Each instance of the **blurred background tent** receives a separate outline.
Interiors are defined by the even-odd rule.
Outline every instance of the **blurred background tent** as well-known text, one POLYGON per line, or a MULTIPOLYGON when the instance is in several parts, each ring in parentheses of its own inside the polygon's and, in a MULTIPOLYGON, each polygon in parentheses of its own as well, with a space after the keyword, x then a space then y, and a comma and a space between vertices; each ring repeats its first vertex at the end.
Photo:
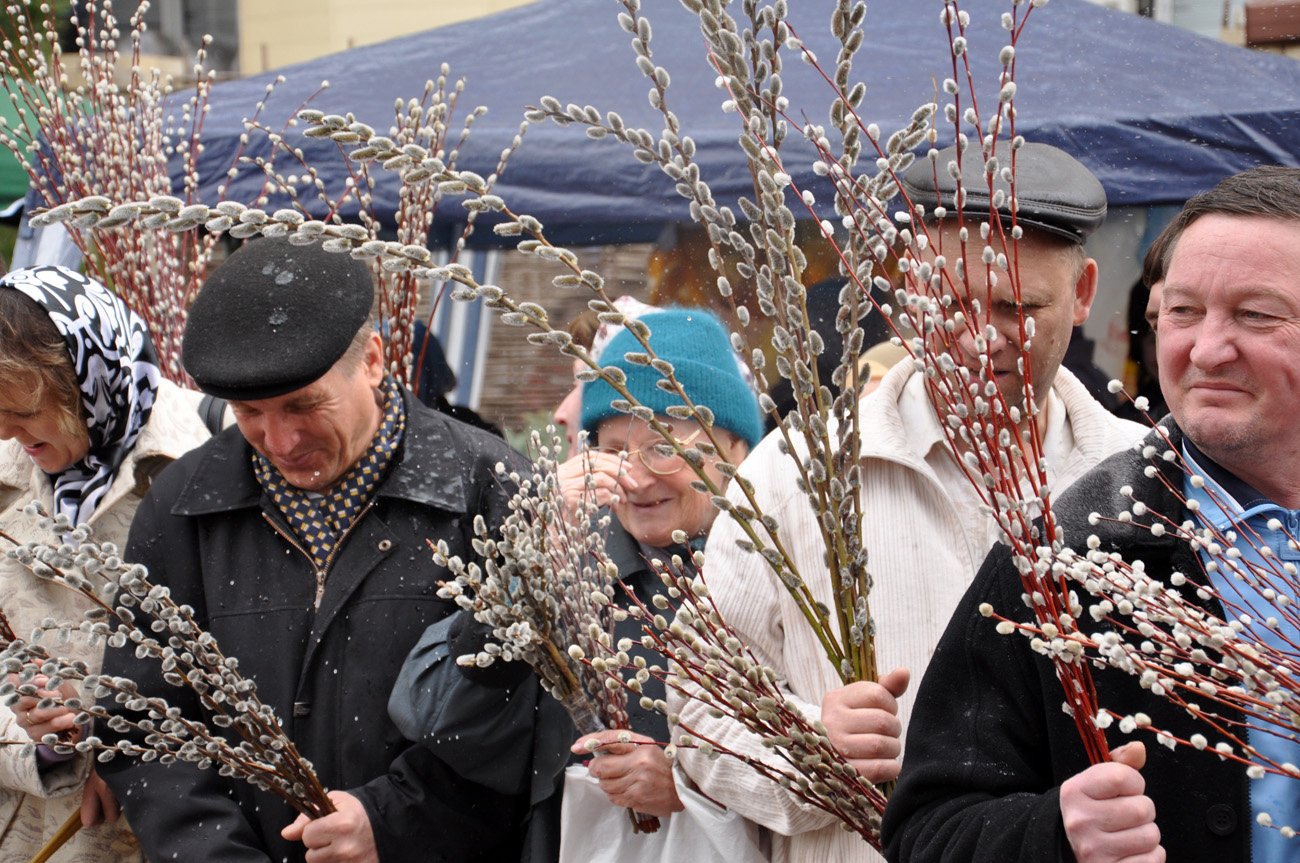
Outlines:
MULTIPOLYGON (((1237 48, 1159 23, 1076 0, 1057 0, 1033 12, 1017 53, 1019 133, 1073 152, 1101 178, 1114 207, 1178 203, 1228 174, 1261 163, 1300 164, 1300 64, 1287 58, 1237 48)), ((663 123, 646 101, 647 83, 634 68, 632 51, 608 0, 542 0, 508 12, 353 50, 215 87, 205 131, 206 178, 199 196, 211 201, 245 131, 243 123, 276 74, 285 76, 262 114, 272 126, 288 116, 326 79, 330 86, 310 103, 326 113, 350 113, 382 130, 389 125, 394 99, 415 97, 442 62, 468 81, 461 106, 487 105, 460 157, 460 166, 487 176, 517 128, 523 109, 545 96, 619 112, 628 123, 658 132, 663 123)), ((541 124, 532 127, 497 187, 514 209, 538 216, 560 241, 577 245, 654 239, 663 223, 688 221, 687 206, 657 169, 637 162, 614 140, 590 141, 577 129, 541 124)), ((906 0, 877 0, 867 6, 866 43, 855 64, 854 78, 868 84, 862 115, 889 133, 934 95, 936 82, 951 73, 946 30, 939 21, 938 6, 906 0)), ((738 146, 736 116, 719 110, 726 94, 716 88, 696 20, 678 3, 664 3, 645 10, 654 27, 653 58, 673 75, 668 102, 698 146, 698 161, 719 202, 731 203, 751 186, 738 146)), ((970 55, 978 87, 988 100, 997 96, 998 51, 1007 39, 998 18, 1011 5, 1001 0, 971 2, 970 55)), ((828 86, 810 66, 790 60, 782 77, 793 115, 824 123, 828 86)), ((835 0, 799 0, 789 13, 801 36, 828 67, 836 54, 827 24, 835 0)), ((329 141, 305 139, 289 133, 324 173, 346 170, 329 141)), ((816 189, 808 148, 791 135, 789 168, 796 182, 816 189)), ((230 184, 226 196, 241 201, 257 195, 261 174, 249 169, 230 184)), ((374 197, 380 218, 393 213, 396 185, 381 181, 374 197)), ((451 231, 464 214, 449 206, 436 220, 435 231, 451 231)), ((952 133, 939 124, 940 147, 952 133)), ((475 239, 488 243, 491 232, 479 231, 475 239)))
MULTIPOLYGON (((28 175, 16 157, 7 151, 0 150, 0 219, 14 216, 22 207, 28 188, 28 175)), ((17 127, 21 121, 17 107, 10 99, 0 99, 0 119, 7 127, 17 127)), ((7 91, 12 91, 16 89, 6 82, 3 88, 7 91)))
MULTIPOLYGON (((1179 29, 1077 0, 1056 0, 1033 12, 1016 54, 1018 133, 1072 152, 1101 178, 1114 209, 1109 225, 1089 247, 1102 262, 1103 290, 1089 331, 1104 356, 1116 326, 1124 337, 1128 294, 1145 239, 1166 217, 1148 207, 1177 204, 1226 175, 1260 163, 1300 165, 1300 64, 1291 59, 1234 47, 1179 29)), ((200 199, 212 204, 245 132, 244 123, 277 75, 284 76, 260 115, 269 126, 279 127, 328 79, 309 105, 327 113, 351 114, 383 131, 390 125, 394 100, 416 97, 443 62, 467 81, 460 114, 479 104, 489 107, 460 151, 459 166, 488 176, 517 130, 523 110, 545 96, 620 113, 628 124, 658 132, 663 121, 647 102, 647 88, 609 0, 539 0, 510 11, 372 45, 215 86, 205 126, 200 199)), ((628 148, 611 139, 591 140, 579 128, 532 125, 496 187, 514 210, 540 218, 553 242, 575 246, 644 242, 660 243, 659 272, 666 279, 709 281, 689 230, 687 205, 657 168, 636 162, 628 148)), ((952 71, 947 29, 939 22, 939 5, 906 0, 876 0, 868 5, 865 42, 852 74, 868 86, 861 114, 887 134, 900 126, 952 71)), ((737 145, 738 119, 720 108, 727 94, 716 88, 696 19, 677 2, 645 6, 653 27, 653 58, 673 76, 667 101, 697 145, 697 160, 718 201, 734 207, 738 196, 751 193, 751 178, 737 145)), ((999 50, 1008 38, 998 21, 1009 1, 971 0, 970 59, 986 105, 996 99, 999 50)), ((822 124, 831 94, 817 71, 790 57, 782 76, 792 115, 822 124)), ((835 0, 800 0, 789 7, 797 31, 824 64, 833 65, 836 49, 827 25, 835 0)), ((333 144, 289 128, 285 134, 333 188, 340 189, 348 170, 333 144)), ((465 390, 450 398, 474 406, 473 377, 455 346, 461 324, 433 323, 465 390)), ((792 134, 785 147, 789 172, 802 188, 825 189, 812 174, 812 148, 792 134)), ((224 191, 228 199, 249 202, 262 193, 262 171, 246 164, 224 191)), ((458 235, 465 213, 454 200, 444 202, 433 223, 433 239, 445 245, 458 235)), ((397 178, 376 171, 375 215, 390 221, 397 201, 397 178)), ((469 244, 491 247, 498 240, 480 227, 469 244)), ((461 338, 481 358, 484 338, 461 338)), ((938 146, 946 144, 953 131, 940 123, 938 146)), ((257 134, 246 152, 258 152, 257 134)), ((1124 354, 1123 338, 1112 350, 1124 354)))

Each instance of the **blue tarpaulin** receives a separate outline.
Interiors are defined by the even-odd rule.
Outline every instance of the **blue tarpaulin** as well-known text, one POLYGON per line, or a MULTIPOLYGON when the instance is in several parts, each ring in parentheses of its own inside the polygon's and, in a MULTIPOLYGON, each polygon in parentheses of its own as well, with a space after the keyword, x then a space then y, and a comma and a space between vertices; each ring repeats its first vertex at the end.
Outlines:
MULTIPOLYGON (((1257 164, 1300 164, 1300 62, 1237 48, 1158 23, 1077 0, 1055 0, 1033 11, 1016 56, 1018 133, 1069 150, 1101 177, 1113 207, 1178 203, 1229 174, 1257 164)), ((540 0, 509 12, 352 50, 278 70, 285 77, 261 114, 265 123, 277 127, 326 79, 330 86, 310 104, 327 113, 351 113, 383 132, 391 123, 394 99, 416 97, 443 62, 468 82, 460 107, 488 106, 460 154, 459 166, 488 176, 519 125, 523 110, 545 96, 619 112, 627 123, 656 133, 664 124, 647 100, 648 83, 636 70, 628 36, 617 24, 621 4, 606 0, 540 0)), ((590 141, 578 127, 532 126, 496 187, 513 209, 539 217, 558 240, 571 244, 645 240, 667 222, 688 220, 687 205, 659 169, 636 162, 628 148, 610 138, 590 141)), ((887 133, 899 127, 952 71, 948 41, 937 0, 875 0, 868 4, 865 42, 852 76, 868 85, 861 115, 887 133)), ((753 187, 737 141, 739 120, 719 107, 727 95, 716 87, 696 19, 677 2, 654 0, 642 5, 653 26, 652 55, 673 76, 668 100, 697 146, 699 164, 719 203, 732 205, 753 187)), ((214 202, 252 110, 276 72, 215 86, 204 132, 202 201, 214 202)), ((1009 0, 971 0, 970 51, 984 110, 996 101, 999 51, 1008 38, 998 21, 1009 0)), ((788 55, 783 84, 793 117, 826 124, 829 86, 811 67, 788 55)), ((828 27, 834 0, 798 0, 791 5, 791 22, 829 70, 837 52, 828 27)), ((291 128, 287 134, 337 190, 347 174, 333 143, 307 139, 291 128)), ((811 171, 812 149, 792 135, 785 152, 795 182, 825 192, 811 171)), ((261 189, 263 174, 247 165, 225 190, 227 199, 250 202, 261 189)), ((394 178, 377 169, 376 212, 390 219, 397 198, 394 178)), ((463 222, 464 212, 454 200, 441 206, 434 231, 463 222)), ((940 122, 941 146, 953 132, 940 122)))

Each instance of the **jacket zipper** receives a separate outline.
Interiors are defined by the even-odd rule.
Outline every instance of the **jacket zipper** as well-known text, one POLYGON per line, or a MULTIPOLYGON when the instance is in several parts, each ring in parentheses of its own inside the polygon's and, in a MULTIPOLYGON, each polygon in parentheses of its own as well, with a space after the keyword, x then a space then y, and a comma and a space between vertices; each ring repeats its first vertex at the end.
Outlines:
POLYGON ((323 567, 317 568, 313 557, 299 542, 264 511, 261 512, 262 517, 278 534, 307 559, 313 570, 316 581, 316 587, 312 610, 318 611, 323 596, 327 575, 336 555, 354 528, 370 510, 373 506, 372 499, 358 514, 340 536, 327 557, 323 567))

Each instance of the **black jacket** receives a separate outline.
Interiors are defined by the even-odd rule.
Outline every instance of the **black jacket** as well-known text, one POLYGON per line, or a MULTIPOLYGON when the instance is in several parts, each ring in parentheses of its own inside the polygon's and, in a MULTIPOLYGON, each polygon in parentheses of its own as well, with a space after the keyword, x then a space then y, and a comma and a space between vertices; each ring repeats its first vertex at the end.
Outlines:
MULTIPOLYGON (((447 620, 430 627, 410 655, 393 690, 389 710, 399 729, 421 743, 459 775, 517 800, 525 815, 515 828, 523 845, 519 859, 527 863, 544 863, 558 859, 560 807, 564 768, 574 759, 569 748, 578 735, 565 709, 545 692, 535 674, 521 661, 488 676, 462 673, 455 657, 476 648, 456 635, 462 622, 447 620)), ((657 550, 640 545, 611 517, 605 554, 619 568, 620 579, 648 606, 653 595, 666 595, 666 588, 647 563, 648 559, 668 560, 675 552, 688 559, 686 549, 657 550)), ((640 707, 636 697, 628 698, 629 723, 632 730, 664 742, 668 731, 666 717, 640 707)), ((615 642, 624 637, 633 639, 632 656, 640 655, 653 664, 664 660, 639 646, 642 623, 630 618, 615 625, 615 642)), ((643 687, 650 698, 664 698, 663 683, 653 676, 643 687)), ((630 603, 622 591, 616 591, 615 604, 626 608, 630 603)))
MULTIPOLYGON (((897 863, 1042 863, 1072 861, 1060 816, 1059 784, 1089 766, 1072 719, 1062 711, 1063 694, 1049 660, 1033 652, 1024 636, 996 634, 994 621, 980 616, 979 604, 989 602, 999 614, 1023 621, 1031 617, 1006 545, 994 548, 953 616, 922 681, 909 726, 902 775, 885 814, 883 833, 888 859, 897 863)), ((1204 752, 1165 749, 1150 732, 1125 735, 1114 726, 1107 734, 1111 749, 1135 739, 1147 746, 1146 793, 1155 803, 1162 842, 1171 863, 1249 863, 1251 815, 1244 767, 1204 752)), ((1154 512, 1181 519, 1183 506, 1156 477, 1146 477, 1142 471, 1152 463, 1176 489, 1182 489, 1182 472, 1158 456, 1168 447, 1152 433, 1144 442, 1157 446, 1153 460, 1132 449, 1118 453, 1075 482, 1054 508, 1068 545, 1082 549, 1089 535, 1097 534, 1103 551, 1119 551, 1127 561, 1142 560, 1153 578, 1164 580, 1175 571, 1201 578, 1202 568, 1188 545, 1170 536, 1155 537, 1146 529, 1105 521, 1090 527, 1089 512, 1114 516, 1132 506, 1119 492, 1126 485, 1154 512)), ((1198 731, 1217 742, 1212 730, 1139 686, 1137 679, 1118 670, 1093 670, 1099 705, 1125 715, 1140 711, 1150 715, 1154 725, 1185 739, 1198 731)), ((1170 420, 1164 421, 1177 449, 1181 436, 1170 420)))
MULTIPOLYGON (((448 574, 433 563, 427 541, 446 540, 454 553, 469 557, 473 516, 480 513, 492 525, 504 518, 508 496, 493 473, 496 462, 517 463, 519 457, 500 440, 418 405, 407 393, 407 425, 402 446, 372 502, 350 530, 329 573, 319 609, 314 611, 315 569, 252 474, 250 446, 233 427, 162 472, 141 505, 131 532, 126 558, 147 565, 155 582, 169 586, 176 601, 193 605, 198 620, 257 685, 260 698, 274 708, 288 734, 314 766, 325 788, 349 790, 366 806, 382 861, 496 860, 501 823, 513 820, 507 801, 454 775, 425 748, 409 744, 388 718, 386 703, 401 663, 426 627, 451 613, 454 605, 437 597, 438 581, 448 574)), ((278 835, 295 813, 272 795, 187 764, 168 766, 119 758, 99 768, 119 799, 149 858, 156 861, 302 861, 305 848, 278 835)), ((156 662, 137 660, 129 648, 106 652, 105 673, 135 678, 143 693, 160 695, 192 716, 201 710, 190 692, 163 683, 156 662)))

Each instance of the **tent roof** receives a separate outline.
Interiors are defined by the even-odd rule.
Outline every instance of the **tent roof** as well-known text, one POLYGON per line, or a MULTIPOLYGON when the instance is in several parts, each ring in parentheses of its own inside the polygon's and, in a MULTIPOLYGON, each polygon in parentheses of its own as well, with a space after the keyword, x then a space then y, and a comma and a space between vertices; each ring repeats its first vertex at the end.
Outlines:
MULTIPOLYGON (((1300 62, 1241 49, 1079 0, 1057 0, 1033 12, 1017 53, 1018 133, 1068 149, 1098 174, 1114 206, 1178 203, 1226 175, 1260 163, 1300 165, 1300 62)), ((416 97, 443 61, 467 81, 459 114, 476 105, 488 106, 461 153, 459 167, 488 175, 517 129, 523 110, 544 95, 619 112, 628 123, 658 131, 663 123, 647 102, 648 83, 635 70, 632 51, 609 0, 539 0, 534 4, 484 18, 352 50, 277 71, 285 76, 261 115, 271 125, 279 125, 327 78, 331 85, 310 104, 328 113, 351 113, 382 131, 390 125, 394 99, 416 97)), ((590 140, 578 128, 532 125, 497 187, 513 209, 540 217, 554 237, 565 243, 630 241, 653 236, 664 222, 688 219, 686 205, 658 169, 637 163, 627 148, 612 139, 590 140)), ((938 19, 938 5, 908 0, 876 0, 867 6, 866 41, 853 73, 868 86, 862 117, 892 132, 951 74, 946 32, 938 19)), ((752 186, 737 144, 737 115, 724 113, 696 20, 676 2, 645 4, 654 29, 653 58, 673 75, 668 101, 697 145, 702 172, 720 202, 731 205, 752 186)), ((252 110, 276 72, 215 86, 205 132, 203 201, 213 201, 252 110)), ((978 93, 987 104, 996 97, 997 55, 1007 36, 997 21, 1010 4, 1001 0, 971 0, 971 51, 978 93)), ((824 124, 830 100, 827 84, 809 67, 790 58, 782 81, 794 114, 824 124)), ((795 28, 828 67, 836 55, 827 24, 835 0, 802 0, 790 4, 795 28)), ((290 133, 321 172, 345 170, 332 145, 290 133)), ((792 135, 786 151, 795 180, 811 184, 811 149, 792 135)), ((247 168, 230 185, 226 197, 247 202, 261 189, 261 173, 247 168)), ((391 218, 397 184, 379 170, 375 205, 381 218, 391 218)), ((439 207, 438 226, 462 221, 462 209, 451 200, 439 207)))

